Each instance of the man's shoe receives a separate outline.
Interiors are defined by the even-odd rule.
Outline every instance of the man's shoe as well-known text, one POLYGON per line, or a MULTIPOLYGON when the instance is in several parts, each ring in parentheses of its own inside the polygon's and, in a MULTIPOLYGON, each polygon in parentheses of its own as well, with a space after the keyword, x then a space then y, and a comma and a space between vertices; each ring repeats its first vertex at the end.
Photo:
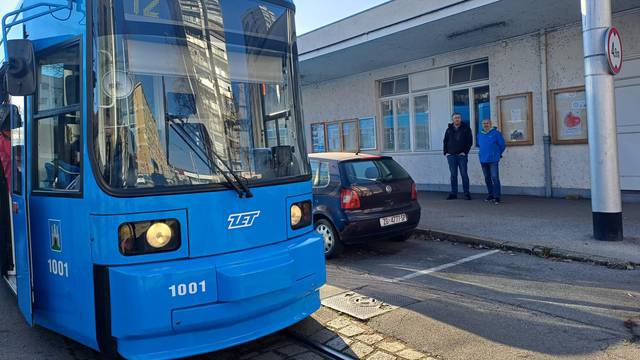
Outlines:
POLYGON ((492 202, 494 199, 495 198, 491 195, 489 195, 485 200, 485 202, 492 202))
POLYGON ((497 205, 501 204, 501 200, 499 198, 495 198, 493 201, 494 206, 495 205, 497 205))
POLYGON ((472 200, 472 198, 470 194, 468 193, 464 195, 465 200, 472 200))
POLYGON ((449 194, 449 195, 446 200, 453 200, 457 199, 457 195, 453 194, 449 194))

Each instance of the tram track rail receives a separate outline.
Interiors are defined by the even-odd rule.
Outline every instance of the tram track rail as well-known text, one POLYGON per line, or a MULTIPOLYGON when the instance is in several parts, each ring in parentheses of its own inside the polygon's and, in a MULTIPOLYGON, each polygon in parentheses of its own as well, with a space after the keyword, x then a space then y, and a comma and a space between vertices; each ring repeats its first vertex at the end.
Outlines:
POLYGON ((295 341, 303 344, 311 348, 315 351, 320 353, 323 355, 335 360, 357 360, 357 359, 332 348, 323 344, 309 339, 293 331, 289 330, 290 331, 286 331, 286 335, 291 338, 295 341))

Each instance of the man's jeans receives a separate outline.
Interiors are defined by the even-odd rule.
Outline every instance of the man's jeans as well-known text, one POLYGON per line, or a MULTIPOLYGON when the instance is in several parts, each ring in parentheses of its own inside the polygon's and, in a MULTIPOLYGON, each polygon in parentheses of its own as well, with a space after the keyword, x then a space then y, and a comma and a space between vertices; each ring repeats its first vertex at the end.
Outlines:
POLYGON ((482 169, 484 174, 487 190, 489 195, 496 199, 500 199, 501 195, 501 185, 499 175, 499 162, 495 162, 491 163, 481 163, 482 169))
POLYGON ((447 158, 450 170, 451 176, 451 194, 458 194, 458 170, 462 178, 463 185, 463 189, 465 194, 469 194, 469 180, 467 168, 468 168, 468 157, 464 155, 448 155, 447 158))

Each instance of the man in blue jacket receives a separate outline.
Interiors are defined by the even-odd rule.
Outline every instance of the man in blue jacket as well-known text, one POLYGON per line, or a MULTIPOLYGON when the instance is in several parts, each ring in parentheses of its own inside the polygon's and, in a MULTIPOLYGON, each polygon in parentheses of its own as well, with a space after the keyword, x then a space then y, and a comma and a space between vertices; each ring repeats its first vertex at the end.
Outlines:
POLYGON ((492 202, 495 204, 499 204, 501 200, 501 186, 499 176, 499 163, 506 148, 504 137, 496 128, 492 126, 490 118, 482 121, 482 129, 478 137, 479 153, 479 158, 482 168, 488 193, 487 202, 492 202))

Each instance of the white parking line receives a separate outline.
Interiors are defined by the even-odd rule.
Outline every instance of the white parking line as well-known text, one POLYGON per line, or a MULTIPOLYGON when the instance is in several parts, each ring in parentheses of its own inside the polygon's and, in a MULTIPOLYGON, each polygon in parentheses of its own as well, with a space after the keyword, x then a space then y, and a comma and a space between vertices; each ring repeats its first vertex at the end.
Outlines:
POLYGON ((417 271, 404 276, 391 279, 387 279, 387 281, 394 283, 411 279, 421 276, 426 275, 444 270, 458 265, 462 264, 494 254, 500 252, 500 250, 492 250, 465 258, 446 264, 435 267, 429 269, 417 271))

